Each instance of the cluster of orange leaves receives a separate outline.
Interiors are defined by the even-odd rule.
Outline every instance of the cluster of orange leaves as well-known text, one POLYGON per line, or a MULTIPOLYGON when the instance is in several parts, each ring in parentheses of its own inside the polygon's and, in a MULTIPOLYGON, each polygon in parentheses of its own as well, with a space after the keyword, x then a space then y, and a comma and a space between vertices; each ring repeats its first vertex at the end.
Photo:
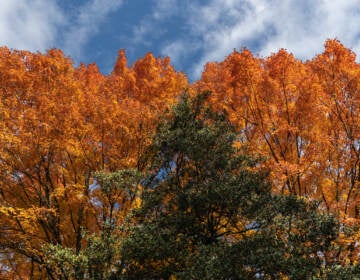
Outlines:
POLYGON ((312 199, 320 199, 327 210, 335 213, 341 218, 351 217, 356 218, 360 215, 360 204, 358 205, 360 185, 360 66, 355 59, 355 54, 336 40, 328 40, 323 53, 306 62, 299 61, 294 56, 283 49, 264 59, 255 57, 246 49, 240 52, 234 51, 221 63, 208 63, 200 80, 193 85, 198 90, 210 89, 213 93, 211 102, 219 109, 225 109, 239 132, 239 145, 245 145, 251 153, 265 159, 264 165, 269 168, 274 184, 274 191, 302 196, 312 199))
MULTIPOLYGON (((114 171, 126 168, 141 168, 140 156, 148 145, 157 123, 157 119, 165 107, 175 102, 178 95, 187 85, 187 77, 182 73, 176 72, 170 64, 169 58, 156 58, 150 53, 128 68, 124 51, 120 51, 113 72, 106 76, 100 73, 95 64, 74 68, 72 60, 64 55, 60 50, 50 50, 45 54, 11 50, 4 47, 0 51, 0 272, 19 277, 16 272, 32 279, 39 279, 47 273, 44 264, 43 244, 59 244, 79 251, 83 245, 82 228, 94 233, 101 229, 100 217, 105 208, 91 201, 98 192, 91 190, 94 173, 101 170, 114 171)), ((117 195, 117 200, 123 199, 117 195)))
POLYGON ((184 89, 194 92, 211 90, 210 102, 215 109, 227 111, 230 119, 239 133, 237 145, 246 147, 250 154, 263 159, 263 166, 269 169, 275 192, 296 195, 321 201, 321 207, 345 221, 350 217, 353 224, 360 215, 360 67, 353 52, 336 40, 327 40, 324 52, 305 62, 298 60, 284 49, 266 58, 255 57, 249 50, 235 51, 221 62, 207 63, 200 79, 192 84, 188 83, 185 74, 175 71, 168 58, 156 58, 149 53, 128 67, 124 51, 120 51, 112 74, 102 75, 95 64, 74 66, 72 61, 59 50, 51 50, 44 54, 0 48, 0 269, 15 274, 31 275, 35 279, 44 273, 42 245, 47 243, 58 244, 80 250, 82 245, 81 228, 95 232, 100 229, 98 218, 102 209, 91 203, 91 187, 94 172, 101 170, 114 171, 124 168, 143 169, 141 156, 151 141, 151 136, 155 131, 158 118, 167 107, 173 104, 184 89))

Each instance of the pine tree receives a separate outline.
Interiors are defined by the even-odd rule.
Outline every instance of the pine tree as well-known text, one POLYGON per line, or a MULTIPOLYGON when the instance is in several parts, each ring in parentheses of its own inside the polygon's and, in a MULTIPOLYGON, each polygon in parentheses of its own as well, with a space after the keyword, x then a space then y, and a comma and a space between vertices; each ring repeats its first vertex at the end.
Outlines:
POLYGON ((258 161, 247 157, 245 148, 238 148, 236 140, 237 135, 226 114, 215 112, 205 104, 210 93, 206 92, 193 97, 185 93, 178 103, 159 125, 150 154, 151 159, 148 179, 143 182, 146 187, 143 194, 141 207, 135 211, 133 217, 134 225, 130 230, 122 245, 121 277, 128 279, 193 279, 276 279, 287 276, 293 279, 305 279, 319 274, 327 251, 336 237, 336 222, 332 217, 318 212, 316 202, 308 202, 301 198, 293 196, 281 196, 272 194, 266 171, 258 171, 258 161))

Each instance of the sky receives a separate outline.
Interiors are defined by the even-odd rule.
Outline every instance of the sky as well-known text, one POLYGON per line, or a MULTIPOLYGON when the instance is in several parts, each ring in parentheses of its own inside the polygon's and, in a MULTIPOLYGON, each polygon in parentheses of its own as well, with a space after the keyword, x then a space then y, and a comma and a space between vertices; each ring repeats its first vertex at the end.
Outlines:
POLYGON ((75 67, 81 62, 86 64, 95 62, 104 74, 108 74, 112 71, 119 49, 125 49, 129 66, 148 52, 161 57, 169 56, 176 70, 185 72, 192 81, 199 79, 205 63, 211 61, 221 61, 235 49, 240 50, 245 47, 251 50, 255 55, 266 57, 283 47, 300 59, 304 60, 309 59, 322 52, 325 41, 329 38, 336 38, 356 53, 360 53, 360 0, 0 0, 0 45, 15 49, 44 52, 51 48, 58 48, 73 59, 75 67))

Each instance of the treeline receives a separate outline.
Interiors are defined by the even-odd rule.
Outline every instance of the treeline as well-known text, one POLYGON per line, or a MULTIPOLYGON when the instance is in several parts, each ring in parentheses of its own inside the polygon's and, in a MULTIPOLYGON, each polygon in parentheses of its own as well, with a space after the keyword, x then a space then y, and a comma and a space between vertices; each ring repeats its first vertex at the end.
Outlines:
POLYGON ((360 167, 360 68, 354 53, 335 40, 328 40, 323 53, 306 62, 301 62, 284 50, 265 58, 255 57, 249 50, 235 51, 222 62, 207 64, 199 81, 189 85, 185 74, 174 71, 168 58, 156 58, 150 53, 128 68, 124 50, 120 51, 112 73, 107 76, 101 74, 95 64, 74 68, 72 61, 59 50, 51 50, 44 54, 0 49, 0 134, 0 274, 12 279, 72 279, 121 277, 207 279, 238 277, 272 279, 303 279, 307 277, 339 277, 357 270, 360 167), (197 92, 212 92, 207 98, 197 92))

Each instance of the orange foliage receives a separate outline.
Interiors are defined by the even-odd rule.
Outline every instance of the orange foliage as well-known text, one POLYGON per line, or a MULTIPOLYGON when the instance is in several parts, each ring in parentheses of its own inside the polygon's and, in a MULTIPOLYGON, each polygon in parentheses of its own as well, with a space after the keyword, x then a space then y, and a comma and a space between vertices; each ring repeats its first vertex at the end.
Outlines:
MULTIPOLYGON (((80 250, 84 243, 81 233, 82 227, 96 233, 100 228, 98 220, 100 210, 91 203, 92 194, 90 190, 94 172, 101 170, 113 171, 130 167, 140 170, 144 168, 141 158, 154 132, 159 115, 176 100, 177 96, 188 86, 186 76, 174 70, 168 58, 156 58, 150 52, 129 67, 124 50, 120 50, 112 73, 105 77, 94 64, 73 67, 73 62, 60 51, 53 49, 44 54, 10 50, 4 47, 0 51, 0 257, 0 263, 16 277, 16 272, 39 280, 42 275, 51 274, 44 265, 43 244, 58 244, 80 250)), ((216 110, 226 110, 239 133, 237 145, 245 146, 253 156, 264 158, 263 165, 270 170, 275 192, 288 193, 322 201, 321 208, 334 213, 346 223, 356 224, 360 215, 360 66, 355 59, 355 54, 336 40, 327 40, 323 53, 306 62, 300 61, 283 49, 266 58, 257 58, 248 50, 234 51, 224 61, 208 63, 205 67, 201 79, 193 84, 190 91, 212 90, 210 101, 216 110)))
MULTIPOLYGON (((215 108, 226 110, 239 132, 239 145, 244 145, 254 157, 260 156, 264 159, 263 166, 269 169, 275 192, 288 193, 319 200, 321 208, 333 213, 339 218, 342 224, 358 229, 360 220, 360 66, 356 61, 355 54, 336 40, 328 40, 325 45, 325 51, 306 63, 295 59, 293 55, 282 49, 266 58, 256 58, 247 50, 235 51, 221 62, 207 64, 200 80, 192 86, 198 91, 209 90, 213 91, 212 102, 215 108)), ((343 251, 339 256, 339 261, 354 260, 358 249, 358 230, 353 234, 340 234, 338 249, 343 251)))
POLYGON ((227 110, 231 119, 239 131, 239 140, 253 155, 265 158, 264 165, 270 169, 275 191, 320 199, 327 210, 337 213, 342 218, 350 216, 357 217, 360 213, 358 198, 360 178, 360 137, 359 118, 360 100, 359 65, 355 61, 355 54, 346 48, 336 40, 327 40, 324 53, 317 56, 312 60, 304 63, 296 59, 284 49, 264 59, 256 58, 247 50, 235 51, 222 62, 207 64, 200 80, 192 86, 197 90, 212 90, 214 108, 227 110))
POLYGON ((151 136, 154 132, 157 118, 165 108, 176 101, 176 95, 186 87, 187 83, 185 75, 174 70, 168 59, 154 58, 150 53, 129 68, 126 65, 125 53, 121 50, 112 75, 106 76, 100 73, 96 65, 80 65, 76 70, 71 60, 63 55, 61 51, 53 49, 44 54, 10 50, 6 48, 0 48, 0 127, 0 247, 2 256, 8 256, 0 263, 15 273, 24 273, 25 278, 40 279, 43 274, 51 275, 44 264, 44 254, 42 245, 49 243, 72 247, 78 252, 83 245, 82 228, 95 232, 99 229, 98 218, 100 209, 92 203, 92 193, 90 189, 93 179, 94 172, 101 170, 113 171, 125 168, 141 168, 140 155, 150 142, 151 136))

